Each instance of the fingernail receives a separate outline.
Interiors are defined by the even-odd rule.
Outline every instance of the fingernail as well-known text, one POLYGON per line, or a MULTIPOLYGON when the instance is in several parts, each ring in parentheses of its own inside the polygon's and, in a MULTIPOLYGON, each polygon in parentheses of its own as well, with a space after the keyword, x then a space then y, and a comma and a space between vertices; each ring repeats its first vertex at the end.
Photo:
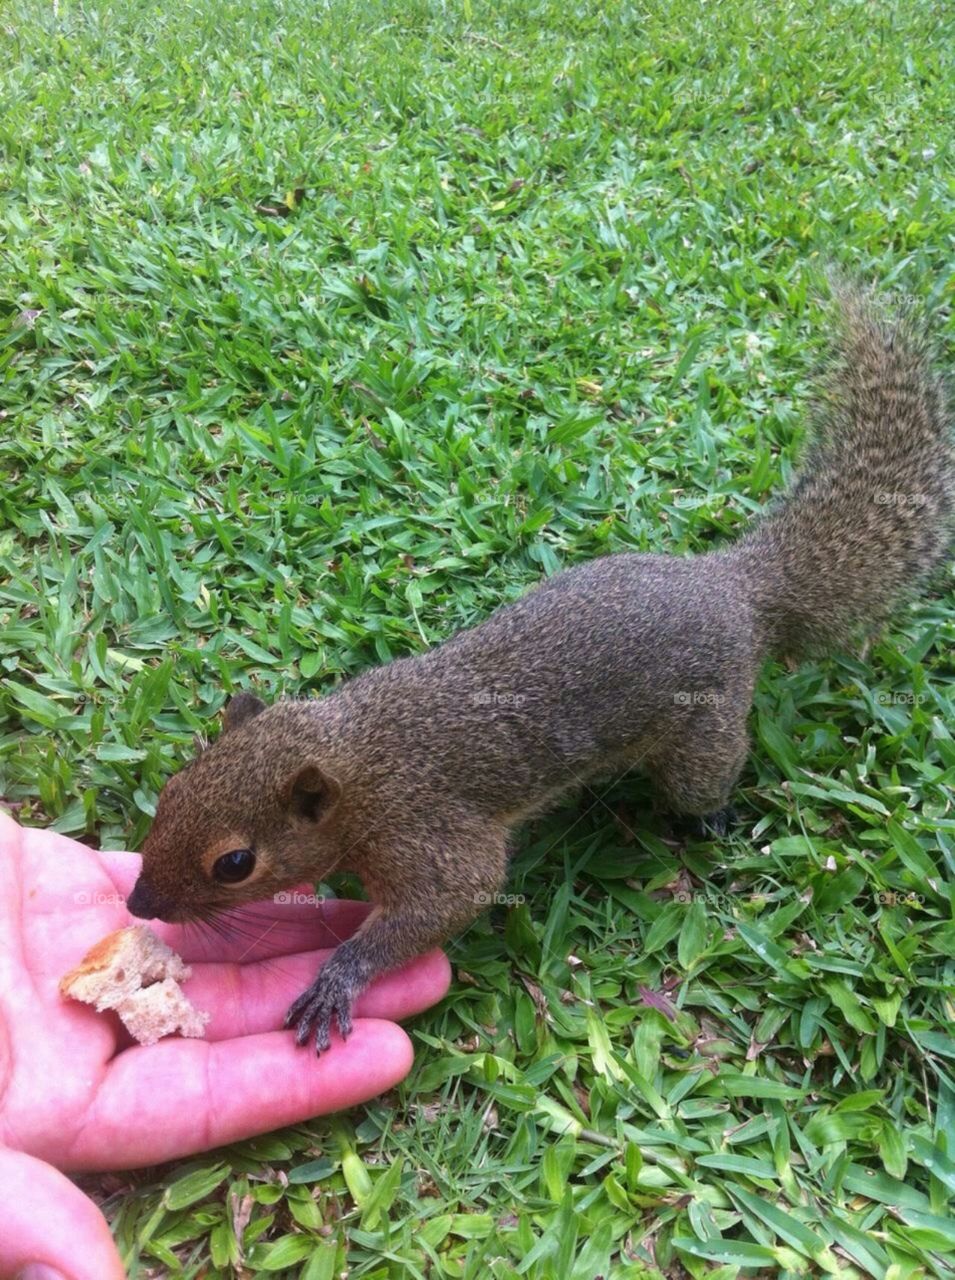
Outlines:
POLYGON ((68 1280, 65 1274, 55 1267, 42 1263, 32 1263, 17 1273, 15 1280, 68 1280))

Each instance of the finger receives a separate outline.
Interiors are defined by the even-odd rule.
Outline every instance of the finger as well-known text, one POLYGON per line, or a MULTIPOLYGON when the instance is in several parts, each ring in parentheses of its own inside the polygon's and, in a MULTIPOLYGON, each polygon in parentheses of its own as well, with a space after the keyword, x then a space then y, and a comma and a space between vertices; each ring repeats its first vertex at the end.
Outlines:
POLYGON ((201 1040, 165 1040, 154 1046, 132 1048, 114 1058, 77 1142, 62 1154, 60 1164, 71 1169, 121 1169, 161 1163, 359 1104, 392 1087, 408 1073, 414 1054, 406 1034, 390 1021, 358 1020, 346 1042, 335 1036, 331 1050, 317 1058, 313 1050, 298 1048, 290 1034, 278 1031, 218 1043, 201 1040))
POLYGON ((125 897, 131 892, 140 871, 142 859, 140 854, 126 851, 99 850, 98 854, 101 864, 112 880, 117 891, 125 897))
POLYGON ((20 853, 23 836, 23 830, 6 810, 0 807, 0 878, 0 904, 13 903, 19 900, 17 881, 20 853))
POLYGON ((348 899, 317 899, 311 889, 300 897, 312 899, 306 903, 253 903, 213 922, 170 925, 155 921, 150 926, 189 963, 208 961, 226 961, 245 963, 310 950, 333 948, 355 931, 372 909, 370 903, 348 899))
MULTIPOLYGON (((206 1029, 206 1039, 215 1041, 256 1034, 280 1028, 289 1004, 309 986, 333 950, 326 949, 250 964, 203 964, 195 967, 192 978, 184 984, 185 993, 196 1008, 211 1012, 206 1029)), ((436 949, 398 970, 383 975, 357 1000, 356 1013, 359 1017, 386 1018, 396 1022, 414 1015, 433 1005, 445 995, 450 982, 450 965, 444 953, 436 949)))
POLYGON ((70 1180, 51 1166, 29 1155, 0 1148, 0 1201, 3 1205, 3 1225, 0 1231, 0 1277, 14 1277, 31 1264, 45 1264, 68 1280, 124 1280, 125 1272, 106 1222, 99 1210, 70 1180))

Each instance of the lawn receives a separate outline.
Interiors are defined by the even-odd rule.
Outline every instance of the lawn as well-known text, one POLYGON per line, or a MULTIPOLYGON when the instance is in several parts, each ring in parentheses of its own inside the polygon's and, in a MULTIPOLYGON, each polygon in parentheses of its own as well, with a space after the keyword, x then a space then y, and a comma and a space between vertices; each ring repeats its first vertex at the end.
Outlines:
MULTIPOLYGON (((701 551, 735 535, 792 473, 827 327, 818 287, 826 264, 876 279, 933 307, 942 350, 952 293, 951 9, 942 2, 619 0, 405 0, 191 0, 13 0, 0 19, 0 663, 0 790, 20 818, 113 848, 139 847, 160 789, 235 689, 315 695, 368 665, 435 644, 561 567, 613 550, 701 551)), ((95 1186, 133 1276, 612 1278, 844 1273, 898 1279, 955 1272, 955 1011, 954 604, 944 576, 868 651, 762 677, 733 836, 680 845, 640 781, 600 787, 522 833, 505 903, 448 946, 457 976, 447 999, 412 1025, 416 1067, 395 1093, 355 1112, 95 1186)))

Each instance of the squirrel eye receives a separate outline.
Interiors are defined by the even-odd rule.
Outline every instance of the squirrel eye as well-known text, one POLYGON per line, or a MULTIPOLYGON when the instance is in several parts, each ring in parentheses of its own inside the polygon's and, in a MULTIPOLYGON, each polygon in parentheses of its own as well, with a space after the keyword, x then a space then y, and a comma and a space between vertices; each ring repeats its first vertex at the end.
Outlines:
POLYGON ((212 869, 213 878, 220 883, 233 884, 243 881, 251 874, 255 866, 256 860, 254 853, 249 849, 237 849, 221 856, 214 862, 212 869))

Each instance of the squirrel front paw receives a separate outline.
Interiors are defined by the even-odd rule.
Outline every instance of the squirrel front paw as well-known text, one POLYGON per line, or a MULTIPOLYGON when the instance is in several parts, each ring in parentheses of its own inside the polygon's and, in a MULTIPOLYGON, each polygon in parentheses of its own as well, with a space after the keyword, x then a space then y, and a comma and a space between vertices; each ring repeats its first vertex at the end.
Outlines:
POLYGON ((283 1025, 287 1028, 296 1027, 296 1043, 303 1046, 314 1031, 316 1053, 320 1054, 330 1048, 333 1020, 337 1025, 343 1038, 347 1037, 352 1029, 351 1010, 357 991, 344 973, 334 971, 333 960, 329 962, 313 983, 290 1006, 283 1025))

